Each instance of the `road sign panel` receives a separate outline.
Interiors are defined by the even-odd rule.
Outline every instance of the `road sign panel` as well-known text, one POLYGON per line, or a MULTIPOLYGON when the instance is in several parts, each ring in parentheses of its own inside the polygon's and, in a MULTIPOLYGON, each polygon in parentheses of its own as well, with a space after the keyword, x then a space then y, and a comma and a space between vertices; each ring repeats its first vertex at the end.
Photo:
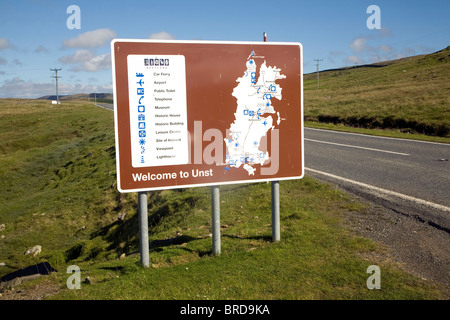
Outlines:
POLYGON ((237 183, 280 180, 301 178, 304 172, 303 157, 303 114, 302 47, 299 43, 171 41, 116 39, 111 44, 113 78, 118 189, 122 192, 127 192, 237 183))

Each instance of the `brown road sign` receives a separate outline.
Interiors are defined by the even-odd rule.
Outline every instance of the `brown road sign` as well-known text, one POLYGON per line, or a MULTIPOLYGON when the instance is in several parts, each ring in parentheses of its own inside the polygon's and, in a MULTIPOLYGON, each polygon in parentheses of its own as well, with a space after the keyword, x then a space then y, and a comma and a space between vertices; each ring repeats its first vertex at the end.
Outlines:
POLYGON ((297 43, 179 41, 131 40, 115 39, 111 44, 114 97, 117 173, 119 192, 129 192, 186 187, 294 179, 302 178, 304 172, 303 145, 303 118, 302 45, 297 43))

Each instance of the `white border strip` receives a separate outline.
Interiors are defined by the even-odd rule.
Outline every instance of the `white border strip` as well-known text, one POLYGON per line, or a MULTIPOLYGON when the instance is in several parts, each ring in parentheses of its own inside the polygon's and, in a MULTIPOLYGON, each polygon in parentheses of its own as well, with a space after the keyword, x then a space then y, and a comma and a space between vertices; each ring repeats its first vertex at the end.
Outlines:
POLYGON ((251 41, 223 41, 201 40, 167 40, 161 39, 163 40, 155 39, 126 39, 116 38, 111 41, 111 46, 113 47, 115 42, 127 42, 150 43, 158 43, 191 44, 230 44, 253 45, 269 45, 267 46, 276 45, 293 45, 300 46, 303 52, 303 45, 299 42, 273 42, 251 41))
POLYGON ((406 200, 410 201, 436 209, 448 212, 450 212, 450 208, 445 206, 420 199, 410 196, 377 187, 363 183, 352 180, 338 176, 328 173, 305 167, 305 170, 339 180, 362 187, 374 190, 375 191, 400 198, 406 200))

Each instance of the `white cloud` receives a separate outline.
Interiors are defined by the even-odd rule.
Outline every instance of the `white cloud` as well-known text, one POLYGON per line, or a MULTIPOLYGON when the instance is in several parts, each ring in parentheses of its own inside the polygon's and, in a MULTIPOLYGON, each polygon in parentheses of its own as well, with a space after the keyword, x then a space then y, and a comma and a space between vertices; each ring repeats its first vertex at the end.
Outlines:
POLYGON ((84 49, 80 49, 75 52, 75 54, 61 57, 59 60, 60 62, 70 64, 81 63, 93 58, 94 54, 89 50, 84 49))
POLYGON ((7 64, 7 60, 1 57, 0 58, 0 65, 6 65, 7 64))
POLYGON ((367 49, 368 48, 367 46, 368 38, 360 37, 358 38, 357 38, 352 42, 350 44, 350 48, 354 51, 358 53, 363 51, 367 49))
POLYGON ((176 38, 172 35, 165 31, 162 31, 158 33, 154 33, 150 34, 149 39, 164 40, 175 40, 176 38))
POLYGON ((109 53, 96 56, 92 51, 84 49, 79 49, 72 55, 64 56, 59 59, 59 61, 65 64, 71 64, 75 65, 70 69, 77 72, 80 71, 95 72, 101 70, 107 69, 111 67, 111 57, 109 53))
POLYGON ((111 58, 110 54, 101 54, 103 55, 96 56, 84 62, 73 68, 73 71, 82 71, 95 72, 99 70, 103 70, 107 69, 111 67, 111 58))
POLYGON ((1 50, 5 49, 10 48, 10 44, 8 40, 5 38, 0 38, 0 50, 1 50))
MULTIPOLYGON (((17 77, 4 81, 2 85, 0 85, 0 98, 28 98, 33 99, 48 95, 55 95, 55 82, 38 83, 31 81, 26 81, 18 77, 17 77)), ((95 85, 73 84, 60 82, 59 87, 59 95, 65 95, 81 93, 104 92, 112 92, 112 85, 95 85)))
POLYGON ((89 31, 79 35, 75 38, 63 40, 63 46, 69 48, 90 48, 99 47, 105 45, 109 41, 116 37, 116 32, 107 28, 102 29, 98 29, 93 31, 89 31))
POLYGON ((382 45, 378 48, 381 50, 387 53, 392 53, 393 51, 392 47, 388 45, 382 45))
POLYGON ((27 98, 36 98, 43 95, 52 94, 51 92, 55 90, 55 86, 51 82, 47 83, 34 83, 29 81, 25 81, 18 77, 14 77, 14 78, 4 81, 0 88, 0 97, 5 98, 9 97, 16 98, 14 97, 27 98))
POLYGON ((386 27, 382 27, 379 31, 379 36, 382 37, 392 37, 393 35, 392 30, 390 28, 386 27))
POLYGON ((36 53, 48 53, 49 51, 45 46, 41 45, 37 47, 34 51, 36 53))
POLYGON ((354 65, 354 64, 358 65, 366 63, 362 59, 354 55, 351 56, 348 56, 345 60, 346 63, 354 65))

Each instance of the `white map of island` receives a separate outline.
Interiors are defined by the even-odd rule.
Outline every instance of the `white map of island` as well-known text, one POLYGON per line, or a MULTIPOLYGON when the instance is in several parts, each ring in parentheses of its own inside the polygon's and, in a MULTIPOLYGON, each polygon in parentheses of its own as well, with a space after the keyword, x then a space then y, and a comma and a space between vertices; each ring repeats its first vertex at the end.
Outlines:
POLYGON ((256 79, 256 74, 257 67, 255 59, 264 57, 255 56, 253 49, 246 62, 246 69, 243 76, 235 81, 239 83, 234 89, 232 94, 237 100, 237 106, 235 114, 235 121, 231 124, 228 137, 224 139, 227 147, 226 163, 231 167, 239 168, 242 165, 249 175, 254 175, 255 170, 254 166, 258 164, 262 165, 270 159, 269 152, 260 150, 261 139, 266 136, 269 129, 274 129, 275 126, 272 114, 278 113, 277 126, 281 121, 279 113, 272 107, 271 99, 275 98, 281 101, 282 95, 282 89, 276 82, 277 80, 287 78, 280 73, 281 69, 274 67, 267 66, 265 60, 260 66, 258 79, 256 79))

